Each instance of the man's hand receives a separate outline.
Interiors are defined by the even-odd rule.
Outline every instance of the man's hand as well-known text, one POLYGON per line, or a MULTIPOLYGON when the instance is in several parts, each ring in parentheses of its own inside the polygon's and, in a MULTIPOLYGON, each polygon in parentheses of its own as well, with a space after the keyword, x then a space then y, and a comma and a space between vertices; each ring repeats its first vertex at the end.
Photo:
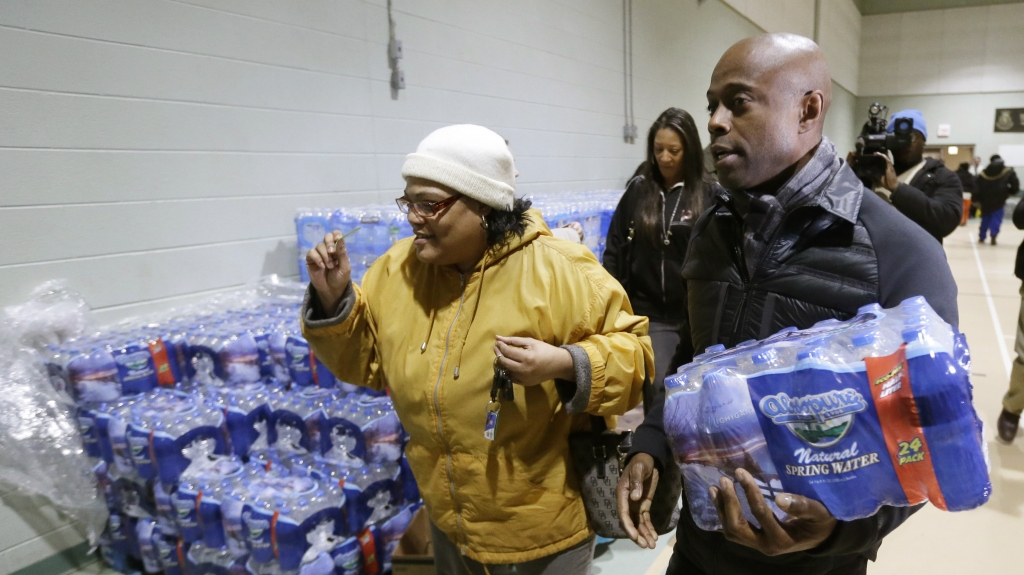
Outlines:
POLYGON ((640 547, 646 549, 652 549, 657 545, 658 536, 651 520, 650 510, 659 478, 659 474, 652 457, 645 453, 638 453, 630 461, 622 472, 617 488, 618 509, 622 524, 630 538, 640 547))
POLYGON ((324 312, 329 315, 334 313, 351 280, 351 267, 346 248, 341 232, 335 231, 325 235, 324 240, 306 254, 306 263, 311 283, 315 288, 324 312))
POLYGON ((495 354, 504 368, 509 371, 513 382, 525 386, 531 386, 555 379, 575 381, 576 377, 571 354, 566 350, 532 338, 510 337, 496 336, 497 342, 494 348, 495 354))
POLYGON ((775 503, 791 517, 781 523, 777 520, 752 476, 742 468, 736 471, 736 477, 745 493, 752 513, 761 525, 759 530, 743 517, 740 503, 733 482, 725 477, 721 478, 719 487, 710 486, 709 493, 716 506, 726 539, 755 549, 766 555, 772 556, 815 548, 832 534, 838 522, 821 503, 801 496, 783 493, 776 496, 775 503))
POLYGON ((894 192, 899 184, 892 160, 885 154, 875 152, 875 155, 884 159, 886 166, 885 172, 879 181, 878 185, 890 192, 894 192))

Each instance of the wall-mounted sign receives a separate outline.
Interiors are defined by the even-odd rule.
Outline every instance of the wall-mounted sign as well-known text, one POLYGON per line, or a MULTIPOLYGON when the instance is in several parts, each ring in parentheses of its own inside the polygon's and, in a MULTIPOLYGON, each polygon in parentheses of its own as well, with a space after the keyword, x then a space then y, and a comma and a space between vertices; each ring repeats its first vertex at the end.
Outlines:
POLYGON ((951 131, 951 124, 939 124, 937 130, 937 136, 941 138, 950 137, 951 131))
POLYGON ((1009 109, 996 109, 994 132, 1024 132, 1024 108, 1013 108, 1009 109))

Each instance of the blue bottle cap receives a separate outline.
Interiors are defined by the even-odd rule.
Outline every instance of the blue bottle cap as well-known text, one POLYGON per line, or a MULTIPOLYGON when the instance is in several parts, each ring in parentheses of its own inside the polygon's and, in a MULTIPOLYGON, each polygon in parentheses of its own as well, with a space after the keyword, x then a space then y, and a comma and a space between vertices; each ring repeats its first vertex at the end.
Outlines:
POLYGON ((684 373, 677 373, 665 378, 664 382, 667 389, 674 389, 682 387, 688 380, 688 376, 684 373))
POLYGON ((726 350, 726 346, 722 344, 717 344, 710 346, 705 349, 705 354, 718 353, 726 350))
POLYGON ((911 328, 907 329, 902 332, 902 336, 905 343, 911 343, 917 341, 923 337, 925 333, 925 326, 916 326, 911 328))
POLYGON ((864 347, 873 344, 877 339, 876 334, 872 331, 865 331, 853 336, 851 339, 851 343, 856 347, 864 347))
POLYGON ((822 348, 826 346, 828 342, 828 338, 819 338, 807 342, 803 348, 797 353, 797 361, 801 361, 810 358, 820 359, 822 352, 822 348))

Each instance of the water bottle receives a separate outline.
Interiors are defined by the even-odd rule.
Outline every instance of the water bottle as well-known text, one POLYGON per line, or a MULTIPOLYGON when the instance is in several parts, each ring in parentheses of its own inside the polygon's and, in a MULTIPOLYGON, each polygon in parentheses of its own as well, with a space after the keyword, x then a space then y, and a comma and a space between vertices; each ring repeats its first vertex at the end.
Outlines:
POLYGON ((929 491, 931 502, 939 507, 954 511, 974 508, 987 501, 991 493, 982 443, 965 375, 953 359, 929 334, 928 324, 919 320, 921 316, 909 316, 903 334, 910 380, 924 437, 924 442, 905 441, 900 445, 899 462, 908 465, 923 463, 929 459, 941 490, 941 499, 929 491))
POLYGON ((157 464, 158 477, 163 484, 175 484, 181 475, 192 466, 202 467, 212 455, 224 455, 228 454, 227 431, 224 413, 214 404, 186 394, 175 394, 168 401, 166 411, 154 422, 151 437, 152 452, 157 464))
MULTIPOLYGON (((752 475, 777 517, 784 518, 785 514, 774 505, 774 496, 783 489, 752 404, 745 379, 731 370, 719 368, 702 373, 703 408, 699 425, 703 428, 698 440, 702 452, 716 459, 717 466, 734 479, 736 470, 742 468, 752 475)), ((745 514, 755 525, 759 525, 750 511, 744 493, 740 490, 739 497, 745 514)))
MULTIPOLYGON (((226 423, 230 437, 233 452, 240 457, 247 457, 250 450, 266 431, 266 423, 270 416, 269 403, 271 393, 265 384, 257 382, 248 384, 235 388, 223 388, 219 390, 219 399, 225 409, 226 423)), ((257 448, 267 447, 266 439, 263 435, 263 442, 257 448)))
POLYGON ((156 370, 151 352, 147 343, 135 337, 127 337, 110 342, 106 347, 116 366, 123 393, 127 395, 133 395, 150 391, 159 385, 156 370))
POLYGON ((348 507, 349 525, 350 533, 358 533, 368 526, 378 524, 397 512, 402 495, 400 480, 400 466, 396 463, 368 464, 355 472, 344 486, 348 507))
POLYGON ((397 462, 401 459, 404 448, 405 432, 394 409, 392 399, 385 396, 366 400, 359 403, 363 406, 362 436, 365 443, 366 459, 373 463, 397 462))
POLYGON ((160 567, 165 575, 184 575, 184 559, 190 547, 190 545, 180 540, 173 535, 162 533, 154 536, 154 544, 158 557, 160 567))
POLYGON ((331 555, 335 568, 335 575, 363 575, 363 561, 362 548, 356 537, 349 537, 331 551, 331 555))
POLYGON ((73 397, 79 404, 86 405, 117 401, 122 395, 122 386, 118 375, 119 371, 112 355, 109 350, 99 347, 95 347, 70 358, 66 367, 73 397))
POLYGON ((222 371, 216 375, 227 385, 236 386, 260 382, 261 376, 261 369, 259 347, 255 338, 251 332, 245 331, 226 336, 219 341, 218 352, 218 360, 215 365, 222 371))
POLYGON ((273 378, 282 384, 287 385, 291 383, 289 367, 289 355, 287 349, 287 339, 292 334, 286 322, 281 322, 271 328, 268 339, 270 354, 273 361, 273 378))

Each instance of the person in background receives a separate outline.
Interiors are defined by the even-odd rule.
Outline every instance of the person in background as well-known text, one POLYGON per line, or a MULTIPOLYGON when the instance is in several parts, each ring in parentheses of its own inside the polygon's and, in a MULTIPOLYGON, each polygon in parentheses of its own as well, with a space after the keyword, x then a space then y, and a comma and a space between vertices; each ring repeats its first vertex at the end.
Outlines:
POLYGON ((979 243, 985 243, 986 235, 991 234, 991 244, 996 246, 997 238, 1004 215, 1006 201, 1008 196, 1016 194, 1020 188, 1018 177, 1013 169, 1005 165, 1003 159, 997 154, 990 157, 990 163, 979 175, 976 182, 975 202, 981 206, 981 224, 979 234, 979 243))
MULTIPOLYGON (((928 233, 866 189, 822 132, 831 97, 831 80, 824 54, 812 40, 791 34, 769 34, 743 40, 729 48, 715 67, 707 95, 711 115, 708 125, 721 191, 696 223, 682 274, 687 283, 692 345, 699 350, 718 343, 730 347, 749 339, 762 339, 786 327, 807 328, 824 319, 852 319, 862 305, 877 303, 890 308, 909 297, 923 295, 945 322, 958 325, 957 289, 942 248, 928 233)), ((751 574, 851 575, 864 573, 884 538, 918 508, 883 506, 872 516, 852 521, 837 521, 820 502, 792 494, 777 494, 774 501, 790 518, 778 522, 750 472, 738 469, 735 482, 725 477, 710 491, 724 531, 703 531, 694 523, 685 497, 668 575, 751 574), (737 491, 742 488, 761 527, 746 522, 740 511, 737 491)), ((675 463, 663 425, 664 399, 661 395, 633 436, 632 448, 617 489, 618 507, 624 528, 640 547, 653 548, 658 540, 648 513, 661 471, 675 463)))
POLYGON ((875 187, 875 191, 910 219, 926 230, 941 243, 943 238, 954 231, 962 219, 963 205, 963 192, 960 180, 955 173, 947 168, 941 160, 923 157, 923 151, 927 138, 927 126, 922 113, 918 110, 909 109, 894 113, 887 128, 890 133, 894 132, 895 120, 901 118, 913 119, 912 142, 907 149, 895 151, 891 161, 886 157, 887 169, 875 187))
POLYGON ((963 212, 960 225, 965 226, 971 214, 972 202, 972 198, 975 187, 975 182, 976 176, 971 172, 969 162, 962 162, 955 173, 960 180, 963 191, 963 212))
MULTIPOLYGON (((1015 439, 1018 431, 1021 413, 1024 412, 1024 283, 1020 289, 1021 303, 1018 320, 1015 343, 1015 349, 1017 356, 1012 364, 1009 384, 1009 388, 1002 400, 1002 410, 997 421, 997 436, 1000 441, 1006 444, 1011 444, 1015 439)), ((1017 250, 1014 273, 1017 278, 1024 281, 1024 240, 1017 250)), ((1012 217, 1013 224, 1019 229, 1024 229, 1024 200, 1016 205, 1012 217)))
POLYGON ((590 571, 594 542, 574 471, 570 471, 569 432, 587 426, 591 416, 621 415, 639 403, 644 379, 654 369, 646 318, 633 315, 626 293, 585 246, 555 239, 529 201, 515 198, 513 154, 499 135, 481 126, 455 125, 433 131, 406 158, 401 170, 407 186, 397 202, 416 234, 395 244, 368 269, 360 287, 351 282, 351 266, 340 232, 329 234, 305 257, 311 281, 301 313, 303 333, 317 357, 340 379, 379 390, 387 389, 409 438, 405 452, 428 511, 438 574, 462 575, 501 571, 535 575, 587 575, 590 571), (503 394, 499 368, 510 373, 512 398, 503 394))
POLYGON ((682 340, 687 350, 689 334, 686 285, 680 274, 693 224, 708 203, 712 184, 705 178, 703 153, 696 125, 690 114, 680 108, 669 108, 662 113, 648 130, 646 158, 630 181, 611 219, 603 265, 625 288, 636 313, 648 316, 650 323, 649 333, 655 353, 655 376, 652 382, 652 392, 662 387, 668 365, 682 340))

